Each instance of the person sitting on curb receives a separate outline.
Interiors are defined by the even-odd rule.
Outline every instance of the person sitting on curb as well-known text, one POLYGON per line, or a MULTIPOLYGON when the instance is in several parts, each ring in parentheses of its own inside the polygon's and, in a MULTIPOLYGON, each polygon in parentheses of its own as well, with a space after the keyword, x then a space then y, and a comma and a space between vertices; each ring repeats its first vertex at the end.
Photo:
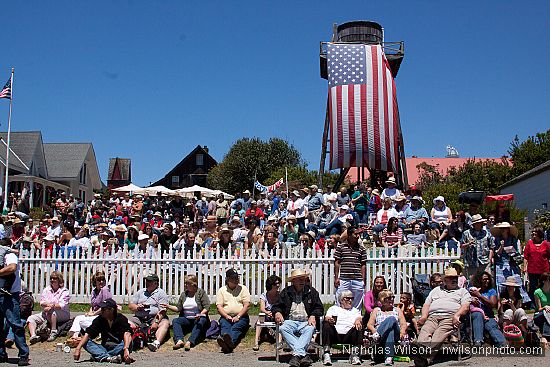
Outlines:
POLYGON ((216 303, 218 312, 220 316, 219 322, 221 330, 221 335, 216 339, 223 353, 231 353, 234 349, 236 345, 246 333, 250 325, 248 311, 250 304, 250 294, 248 289, 243 285, 239 284, 239 275, 233 268, 226 271, 226 286, 219 289, 216 295, 216 303))
POLYGON ((435 287, 429 294, 422 308, 421 316, 418 321, 418 325, 421 329, 417 341, 418 345, 429 347, 424 350, 431 350, 431 354, 427 355, 418 353, 412 356, 415 366, 420 367, 427 366, 433 362, 439 348, 446 339, 451 335, 454 330, 460 326, 460 317, 466 315, 469 310, 471 299, 470 293, 464 288, 458 288, 458 272, 453 268, 448 268, 445 272, 442 286, 435 287))
POLYGON ((286 341, 291 349, 293 355, 288 364, 293 367, 307 367, 313 363, 312 359, 306 354, 306 349, 311 340, 317 324, 317 319, 323 316, 324 309, 318 293, 315 289, 306 284, 308 279, 308 273, 302 269, 296 269, 291 272, 290 280, 292 285, 287 287, 282 291, 278 302, 273 305, 272 312, 275 316, 275 320, 278 324, 282 324, 280 331, 286 341))
POLYGON ((127 364, 133 362, 130 356, 130 351, 132 339, 132 331, 127 318, 122 314, 117 312, 117 304, 113 299, 109 298, 99 303, 101 313, 93 320, 91 325, 87 328, 85 333, 75 350, 73 356, 75 361, 79 361, 82 347, 89 353, 94 361, 103 362, 120 363, 123 361, 127 364), (93 340, 101 334, 101 345, 93 340))
POLYGON ((169 304, 168 297, 165 291, 159 288, 159 277, 155 273, 145 277, 146 287, 138 291, 133 297, 131 302, 127 307, 136 314, 129 321, 131 326, 135 328, 149 327, 150 332, 155 334, 155 340, 147 345, 149 349, 153 352, 157 351, 164 340, 169 330, 170 324, 169 320, 166 314, 166 309, 161 306, 163 304, 169 304))

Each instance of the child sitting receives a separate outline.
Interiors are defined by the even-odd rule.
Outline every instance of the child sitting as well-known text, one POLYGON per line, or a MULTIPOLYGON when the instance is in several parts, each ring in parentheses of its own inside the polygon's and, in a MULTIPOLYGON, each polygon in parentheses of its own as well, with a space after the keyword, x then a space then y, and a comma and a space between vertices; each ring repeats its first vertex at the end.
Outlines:
POLYGON ((403 292, 400 297, 400 302, 397 307, 402 311, 406 321, 408 325, 407 332, 411 338, 417 337, 418 333, 418 328, 415 316, 416 311, 413 303, 412 302, 412 294, 408 292, 403 292))
MULTIPOLYGON (((472 302, 470 305, 470 312, 477 312, 481 313, 484 319, 485 320, 489 320, 489 319, 488 315, 487 317, 483 309, 477 306, 472 302)), ((477 291, 475 290, 479 290, 478 288, 474 287, 470 287, 470 290, 477 291)))

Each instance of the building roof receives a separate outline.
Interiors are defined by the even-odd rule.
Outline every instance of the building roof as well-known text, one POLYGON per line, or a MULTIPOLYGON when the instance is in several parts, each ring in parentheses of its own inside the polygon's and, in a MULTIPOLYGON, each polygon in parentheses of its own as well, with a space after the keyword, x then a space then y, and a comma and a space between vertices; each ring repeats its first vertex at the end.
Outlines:
POLYGON ((91 143, 44 143, 43 146, 46 159, 49 176, 53 178, 59 177, 68 178, 76 177, 79 175, 81 168, 92 145, 91 143))
MULTIPOLYGON (((428 157, 424 158, 415 156, 406 158, 407 176, 408 184, 411 185, 417 183, 420 173, 416 166, 424 162, 436 168, 442 175, 446 175, 448 170, 452 167, 459 167, 465 164, 469 160, 501 162, 502 158, 476 158, 478 157, 470 158, 440 158, 428 157)), ((352 182, 358 181, 358 173, 356 168, 351 168, 347 176, 348 179, 352 182)), ((364 170, 364 177, 368 179, 369 173, 366 168, 364 170)))
MULTIPOLYGON (((152 184, 152 186, 161 185, 166 178, 179 173, 180 169, 189 163, 189 161, 193 159, 197 153, 204 154, 204 158, 205 166, 211 167, 217 165, 217 161, 210 155, 207 146, 203 147, 200 145, 198 145, 173 168, 162 178, 152 184), (209 164, 206 163, 208 160, 209 164)), ((199 171, 204 174, 208 172, 204 172, 203 168, 199 168, 199 171)))
POLYGON ((526 179, 534 176, 549 169, 550 169, 550 160, 547 161, 522 174, 514 178, 500 186, 500 189, 513 185, 526 179))
POLYGON ((109 181, 114 180, 131 180, 131 159, 127 158, 121 158, 115 157, 117 158, 109 158, 109 164, 107 180, 109 181), (115 173, 115 169, 118 165, 118 172, 117 172, 120 176, 115 178, 113 177, 115 173))
MULTIPOLYGON (((13 132, 10 133, 10 149, 17 154, 20 159, 24 162, 27 167, 31 167, 35 151, 36 151, 37 145, 42 144, 42 136, 40 131, 31 131, 13 132)), ((12 153, 10 156, 10 168, 13 167, 17 169, 22 169, 23 172, 27 171, 12 153)), ((5 162, 6 152, 5 145, 0 143, 0 158, 5 162)), ((7 132, 0 132, 0 138, 7 143, 7 132)))

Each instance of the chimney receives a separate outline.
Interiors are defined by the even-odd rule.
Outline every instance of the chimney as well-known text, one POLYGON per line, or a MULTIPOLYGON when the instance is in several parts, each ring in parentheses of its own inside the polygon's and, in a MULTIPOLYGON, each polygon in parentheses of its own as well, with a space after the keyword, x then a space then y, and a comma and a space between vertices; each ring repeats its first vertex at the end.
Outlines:
POLYGON ((209 149, 206 145, 204 146, 203 147, 204 151, 207 153, 209 153, 209 149))

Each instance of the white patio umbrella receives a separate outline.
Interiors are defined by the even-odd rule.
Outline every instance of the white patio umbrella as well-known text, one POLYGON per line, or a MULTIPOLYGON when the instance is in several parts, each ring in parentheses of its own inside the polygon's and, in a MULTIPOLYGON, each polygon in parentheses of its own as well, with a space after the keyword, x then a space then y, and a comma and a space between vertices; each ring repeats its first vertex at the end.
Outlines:
POLYGON ((214 191, 210 189, 196 185, 193 186, 184 188, 176 190, 175 191, 180 195, 184 197, 189 197, 187 198, 193 197, 194 193, 196 192, 200 192, 201 194, 202 195, 209 196, 213 195, 214 191))
POLYGON ((233 200, 234 198, 234 196, 224 192, 220 190, 214 190, 212 194, 212 196, 216 197, 220 195, 218 194, 222 194, 224 195, 224 199, 233 200))
POLYGON ((169 189, 161 185, 158 186, 156 186, 146 187, 142 189, 142 193, 147 193, 150 195, 157 195, 159 191, 162 195, 177 195, 177 191, 169 189))
POLYGON ((142 188, 138 186, 131 183, 131 184, 114 189, 111 191, 120 192, 128 192, 139 193, 142 189, 142 188))

